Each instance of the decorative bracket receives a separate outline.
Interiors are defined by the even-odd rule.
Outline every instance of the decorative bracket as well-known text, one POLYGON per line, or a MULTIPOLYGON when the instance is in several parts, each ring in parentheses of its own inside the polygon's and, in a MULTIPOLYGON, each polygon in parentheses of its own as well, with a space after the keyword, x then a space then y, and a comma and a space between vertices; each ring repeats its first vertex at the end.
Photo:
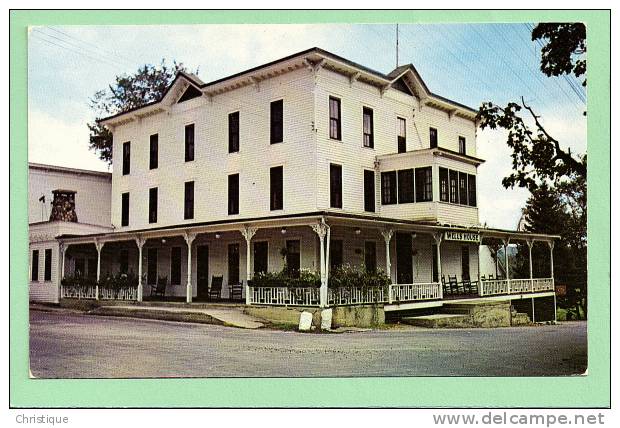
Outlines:
POLYGON ((393 234, 393 229, 385 229, 381 231, 382 236, 383 236, 386 243, 387 244, 389 244, 392 238, 393 234))
POLYGON ((105 242, 98 239, 95 239, 94 242, 95 247, 98 253, 101 253, 101 251, 105 243, 105 242))
POLYGON ((188 246, 191 246, 193 242, 196 237, 196 233, 188 232, 190 231, 185 231, 183 235, 184 238, 188 246))
POLYGON ((259 229, 255 227, 245 226, 244 228, 240 230, 241 233, 244 237, 248 243, 249 243, 258 230, 259 229))
POLYGON ((361 75, 361 73, 357 72, 349 76, 349 81, 350 87, 358 80, 361 75))
POLYGON ((257 92, 260 92, 260 80, 255 76, 250 76, 251 81, 257 92))
POLYGON ((551 251, 552 250, 554 249, 554 242, 552 239, 551 241, 547 241, 548 245, 551 251))
POLYGON ((443 239, 443 233, 439 232, 440 233, 434 233, 433 236, 434 239, 437 246, 438 244, 438 247, 441 243, 443 239))
POLYGON ((136 245, 137 245, 140 250, 144 245, 147 239, 140 235, 137 235, 135 238, 136 245))
POLYGON ((318 235, 320 239, 324 239, 327 234, 329 227, 326 223, 321 222, 316 224, 311 225, 312 228, 314 232, 318 235))

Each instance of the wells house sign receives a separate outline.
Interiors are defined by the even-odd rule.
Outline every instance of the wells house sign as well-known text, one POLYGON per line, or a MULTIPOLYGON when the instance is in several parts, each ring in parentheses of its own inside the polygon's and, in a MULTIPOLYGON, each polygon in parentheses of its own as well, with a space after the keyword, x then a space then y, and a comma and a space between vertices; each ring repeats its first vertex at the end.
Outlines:
POLYGON ((480 243, 480 234, 476 233, 457 231, 446 231, 444 234, 444 240, 449 241, 458 241, 465 242, 480 243))

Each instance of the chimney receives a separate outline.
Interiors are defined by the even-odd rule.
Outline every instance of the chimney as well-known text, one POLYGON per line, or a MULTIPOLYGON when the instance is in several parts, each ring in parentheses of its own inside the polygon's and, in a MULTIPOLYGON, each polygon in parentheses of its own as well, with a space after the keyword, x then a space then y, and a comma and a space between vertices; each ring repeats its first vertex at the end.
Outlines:
POLYGON ((70 190, 57 189, 52 191, 53 195, 52 207, 49 221, 79 222, 75 210, 75 197, 76 191, 70 190))

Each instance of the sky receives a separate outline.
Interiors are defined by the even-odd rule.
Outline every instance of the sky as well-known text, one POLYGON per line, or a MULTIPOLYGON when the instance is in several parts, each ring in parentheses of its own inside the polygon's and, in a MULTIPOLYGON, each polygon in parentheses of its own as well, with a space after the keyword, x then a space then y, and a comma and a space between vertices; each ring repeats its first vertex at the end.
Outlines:
MULTIPOLYGON (((88 123, 95 119, 88 102, 94 93, 112 83, 117 75, 134 73, 143 64, 158 64, 163 60, 181 62, 207 82, 316 46, 378 71, 388 73, 396 66, 396 24, 325 24, 297 25, 273 24, 269 25, 104 26, 31 27, 29 33, 28 76, 29 117, 28 134, 29 161, 96 170, 108 170, 107 164, 88 148, 88 123)), ((524 98, 534 109, 548 132, 575 153, 586 153, 585 91, 573 80, 562 77, 547 77, 539 71, 540 46, 530 40, 531 24, 399 24, 399 65, 412 62, 432 92, 477 109, 484 100, 501 105, 524 98)), ((512 229, 516 226, 529 193, 523 189, 503 189, 500 180, 511 172, 511 152, 506 143, 506 133, 499 131, 477 130, 477 156, 487 160, 478 170, 478 201, 481 223, 494 227, 512 229)))

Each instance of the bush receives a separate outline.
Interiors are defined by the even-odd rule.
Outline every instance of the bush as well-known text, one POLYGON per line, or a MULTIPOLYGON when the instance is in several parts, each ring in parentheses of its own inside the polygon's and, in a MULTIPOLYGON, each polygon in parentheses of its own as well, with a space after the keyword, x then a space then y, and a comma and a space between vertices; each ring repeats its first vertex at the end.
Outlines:
POLYGON ((355 267, 345 264, 333 270, 329 276, 328 285, 329 288, 343 288, 360 287, 364 288, 377 287, 386 287, 390 285, 390 280, 384 272, 380 270, 372 272, 368 272, 363 266, 359 267, 355 267))
POLYGON ((306 269, 301 269, 298 276, 291 276, 289 270, 285 268, 279 272, 262 272, 255 274, 252 282, 252 286, 259 287, 286 287, 297 288, 320 287, 320 274, 306 269))

